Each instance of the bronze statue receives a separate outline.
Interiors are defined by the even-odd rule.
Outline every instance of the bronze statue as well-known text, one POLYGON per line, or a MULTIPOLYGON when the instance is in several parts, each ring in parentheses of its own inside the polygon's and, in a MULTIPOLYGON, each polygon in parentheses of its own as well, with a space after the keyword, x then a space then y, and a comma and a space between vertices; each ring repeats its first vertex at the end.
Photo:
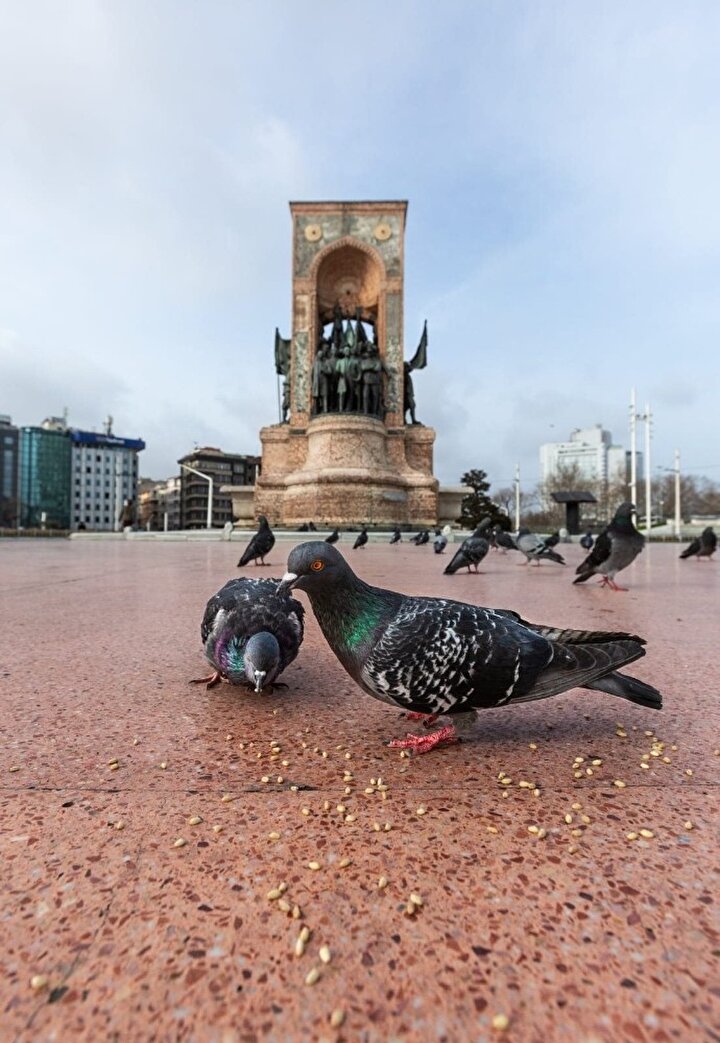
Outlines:
POLYGON ((281 417, 281 423, 287 423, 290 406, 290 372, 291 350, 291 340, 282 338, 276 326, 275 335, 275 363, 276 373, 284 378, 282 394, 281 417))
POLYGON ((346 397, 350 388, 349 372, 351 367, 350 347, 346 345, 343 350, 342 356, 336 360, 335 370, 338 375, 337 392, 338 398, 337 407, 339 412, 345 412, 346 397))
POLYGON ((374 343, 368 343, 367 348, 367 353, 361 364, 362 370, 362 410, 365 414, 377 417, 380 415, 382 383, 383 372, 390 379, 390 371, 379 355, 378 346, 374 343))
POLYGON ((416 418, 415 411, 416 406, 411 375, 412 370, 425 368, 427 364, 427 347, 428 343, 427 320, 425 320, 424 327, 418 347, 410 362, 404 361, 404 381, 403 412, 404 422, 407 423, 405 415, 409 410, 411 418, 411 422, 414 426, 419 423, 416 418))

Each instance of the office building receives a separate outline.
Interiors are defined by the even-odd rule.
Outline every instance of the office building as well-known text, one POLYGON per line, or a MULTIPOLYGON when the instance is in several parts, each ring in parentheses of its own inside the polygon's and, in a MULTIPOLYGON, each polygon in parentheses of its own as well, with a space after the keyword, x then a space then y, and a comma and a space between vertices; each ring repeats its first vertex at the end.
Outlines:
MULTIPOLYGON (((629 453, 622 447, 612 443, 612 434, 599 424, 590 427, 574 430, 566 442, 545 443, 540 448, 540 477, 543 484, 555 481, 564 474, 573 474, 575 483, 604 483, 627 482, 629 473, 629 453)), ((642 454, 638 454, 638 475, 642 474, 642 454)))
POLYGON ((103 434, 70 428, 68 434, 72 449, 72 502, 71 519, 72 527, 104 531, 115 531, 121 528, 120 517, 125 503, 136 504, 138 480, 138 453, 146 447, 141 439, 122 438, 112 434, 111 426, 112 418, 107 419, 103 434))
POLYGON ((0 415, 0 528, 15 528, 19 521, 19 498, 18 491, 19 469, 19 429, 12 424, 11 417, 6 415, 0 415))
POLYGON ((186 529, 205 528, 207 524, 208 492, 209 482, 186 468, 190 468, 213 479, 212 526, 221 528, 228 522, 232 522, 232 501, 230 495, 220 493, 221 486, 236 485, 254 485, 260 461, 260 457, 238 454, 226 453, 214 447, 198 448, 178 461, 181 466, 181 491, 180 498, 181 528, 186 529))
POLYGON ((20 458, 19 481, 20 503, 20 525, 24 528, 40 528, 69 529, 71 516, 71 446, 67 431, 44 426, 25 426, 20 429, 20 458))

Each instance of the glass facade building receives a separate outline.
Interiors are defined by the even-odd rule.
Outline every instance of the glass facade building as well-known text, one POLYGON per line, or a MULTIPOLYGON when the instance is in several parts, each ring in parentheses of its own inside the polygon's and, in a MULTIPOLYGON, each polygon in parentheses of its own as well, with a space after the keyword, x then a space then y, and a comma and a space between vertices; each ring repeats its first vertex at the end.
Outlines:
POLYGON ((20 431, 20 525, 25 528, 45 528, 66 529, 70 528, 71 444, 66 432, 46 429, 41 427, 22 427, 20 431))

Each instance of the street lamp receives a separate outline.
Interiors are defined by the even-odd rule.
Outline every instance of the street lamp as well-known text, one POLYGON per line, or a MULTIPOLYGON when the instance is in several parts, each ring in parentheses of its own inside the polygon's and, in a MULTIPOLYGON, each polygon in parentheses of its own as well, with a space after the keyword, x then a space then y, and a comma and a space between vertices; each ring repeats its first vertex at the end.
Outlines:
POLYGON ((658 467, 657 469, 674 475, 674 523, 675 535, 678 541, 681 539, 681 497, 680 466, 680 450, 676 449, 674 455, 674 468, 658 467))
POLYGON ((204 480, 208 481, 208 501, 206 526, 207 530, 212 528, 212 513, 213 491, 213 480, 212 476, 203 473, 187 464, 181 463, 180 466, 204 480))
POLYGON ((519 463, 516 466, 514 479, 515 493, 515 530, 519 532, 520 526, 520 468, 519 463))
POLYGON ((650 460, 652 415, 649 404, 646 404, 644 413, 637 413, 635 389, 632 387, 630 405, 630 438, 631 446, 630 453, 631 477, 630 481, 631 489, 631 499, 633 504, 637 505, 637 464, 636 460, 637 450, 637 421, 645 421, 645 457, 644 461, 645 475, 645 484, 646 536, 650 537, 651 523, 651 471, 650 460))

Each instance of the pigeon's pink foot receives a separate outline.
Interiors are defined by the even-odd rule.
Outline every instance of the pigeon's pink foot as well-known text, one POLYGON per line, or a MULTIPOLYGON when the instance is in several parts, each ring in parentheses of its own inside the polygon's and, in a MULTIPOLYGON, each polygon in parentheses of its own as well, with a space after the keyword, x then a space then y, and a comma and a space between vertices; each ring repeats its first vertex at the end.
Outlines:
POLYGON ((189 683, 195 684, 206 683, 207 689, 211 689, 223 680, 220 671, 215 671, 215 672, 205 677, 195 679, 191 679, 189 683))
POLYGON ((427 735, 416 735, 408 734, 405 739, 396 739, 389 742, 389 747, 393 749, 406 749, 415 754, 427 753, 441 745, 448 745, 458 742, 459 738, 453 725, 449 725, 427 735))
POLYGON ((613 580, 608 577, 604 577, 600 585, 603 586, 607 586, 614 591, 621 592, 627 592, 629 588, 625 588, 618 585, 613 580))
POLYGON ((437 715, 430 715, 415 711, 406 711, 401 716, 408 720, 414 721, 421 720, 426 724, 432 724, 437 719, 437 715))

